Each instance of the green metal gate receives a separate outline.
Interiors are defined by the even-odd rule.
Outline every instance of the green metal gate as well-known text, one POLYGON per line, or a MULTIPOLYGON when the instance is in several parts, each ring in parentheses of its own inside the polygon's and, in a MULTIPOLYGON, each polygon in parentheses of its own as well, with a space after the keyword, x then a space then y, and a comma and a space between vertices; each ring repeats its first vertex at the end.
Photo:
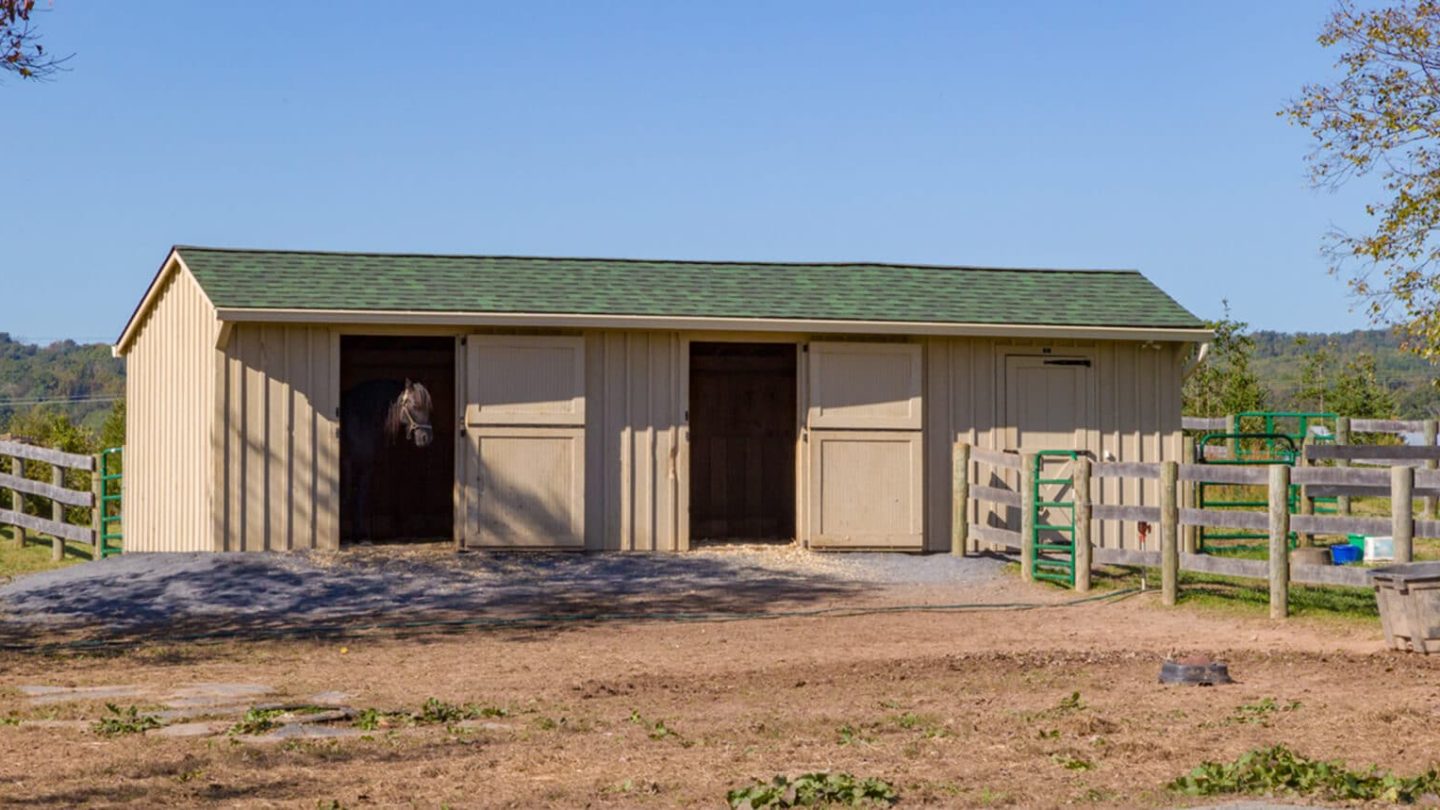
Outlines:
POLYGON ((97 546, 98 557, 102 559, 122 552, 123 538, 122 503, 122 469, 123 447, 103 449, 99 455, 99 501, 96 506, 99 511, 97 546))
POLYGON ((1080 453, 1072 450, 1046 450, 1035 453, 1031 479, 1032 483, 1031 499, 1033 506, 1031 537, 1024 539, 1032 544, 1031 574, 1034 579, 1060 582, 1073 588, 1075 583, 1075 498, 1073 472, 1073 463, 1080 453), (1046 459, 1065 459, 1069 461, 1070 477, 1043 478, 1043 472, 1046 459), (1041 500, 1042 487, 1055 486, 1063 493, 1068 487, 1070 500, 1041 500), (1052 509, 1069 518, 1063 523, 1047 517, 1050 522, 1042 522, 1042 517, 1052 509))

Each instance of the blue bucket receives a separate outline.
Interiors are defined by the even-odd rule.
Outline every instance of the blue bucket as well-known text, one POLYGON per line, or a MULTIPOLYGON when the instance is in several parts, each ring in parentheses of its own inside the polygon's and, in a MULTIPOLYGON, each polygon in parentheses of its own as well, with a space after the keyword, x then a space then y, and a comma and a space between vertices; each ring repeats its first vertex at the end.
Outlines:
POLYGON ((1354 546, 1346 544, 1338 544, 1330 546, 1331 557, 1333 564, 1339 565, 1359 562, 1363 554, 1363 550, 1354 546))

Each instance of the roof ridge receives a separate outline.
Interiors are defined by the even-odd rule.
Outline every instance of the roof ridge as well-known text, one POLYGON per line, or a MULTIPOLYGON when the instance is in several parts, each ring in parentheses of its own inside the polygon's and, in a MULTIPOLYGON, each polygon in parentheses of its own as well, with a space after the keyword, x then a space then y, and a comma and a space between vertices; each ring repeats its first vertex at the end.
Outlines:
POLYGON ((747 267, 864 267, 951 270, 973 272, 1003 272, 1144 275, 1136 268, 1071 268, 1009 267, 864 261, 768 261, 630 258, 584 256, 552 256, 505 254, 466 254, 317 250, 219 247, 177 244, 172 247, 177 251, 201 251, 223 253, 278 254, 312 256, 343 256, 389 258, 444 259, 486 259, 497 260, 594 262, 668 265, 713 265, 747 267))

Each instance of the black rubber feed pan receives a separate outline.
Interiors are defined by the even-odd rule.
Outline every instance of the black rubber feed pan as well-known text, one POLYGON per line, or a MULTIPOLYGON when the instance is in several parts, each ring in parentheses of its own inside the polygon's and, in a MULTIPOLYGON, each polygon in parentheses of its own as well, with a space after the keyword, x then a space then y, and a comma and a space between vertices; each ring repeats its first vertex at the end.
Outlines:
POLYGON ((1159 681, 1163 684, 1175 684, 1205 686, 1210 686, 1230 684, 1234 682, 1229 675, 1226 664, 1201 658, 1187 658, 1178 660, 1166 660, 1162 665, 1159 681))

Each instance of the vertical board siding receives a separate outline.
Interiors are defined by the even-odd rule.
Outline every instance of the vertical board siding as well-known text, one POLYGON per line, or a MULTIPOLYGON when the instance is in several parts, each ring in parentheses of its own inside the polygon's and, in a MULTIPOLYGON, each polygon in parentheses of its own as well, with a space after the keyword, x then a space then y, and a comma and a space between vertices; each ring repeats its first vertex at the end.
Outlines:
POLYGON ((592 331, 586 333, 586 436, 588 461, 586 479, 586 549, 594 550, 647 551, 681 551, 678 511, 677 441, 684 410, 679 395, 683 353, 678 333, 642 331, 592 331))
MULTIPOLYGON (((926 341, 926 550, 941 551, 949 548, 953 478, 950 460, 954 444, 961 441, 989 449, 1009 449, 1014 435, 1005 421, 1005 356, 1039 354, 1046 346, 1059 356, 1070 352, 1092 357, 1091 406, 1093 424, 1083 426, 1086 449, 1101 459, 1108 450, 1119 461, 1156 462, 1181 458, 1180 395, 1184 345, 1173 343, 1152 344, 1112 341, 1045 341, 931 338, 926 341)), ((1095 483, 1098 502, 1153 505, 1158 503, 1158 481, 1100 479, 1095 483)), ((1099 521, 1093 536, 1097 546, 1138 548, 1138 527, 1131 522, 1099 521)), ((971 525, 982 521, 992 510, 985 506, 971 506, 971 525)), ((1158 529, 1153 528, 1148 548, 1158 548, 1158 529)))
MULTIPOLYGON (((237 324, 223 352, 213 349, 217 327, 208 304, 188 275, 174 276, 128 354, 130 453, 126 486, 127 540, 132 551, 338 549, 338 337, 328 326, 237 324)), ((1083 426, 1086 448, 1100 458, 1108 451, 1121 461, 1151 461, 1179 459, 1181 344, 1162 344, 1157 348, 1129 342, 926 338, 923 343, 925 549, 938 552, 949 548, 952 447, 958 441, 1004 450, 1013 433, 1005 423, 1006 355, 1073 351, 1093 358, 1091 424, 1083 426)), ((678 332, 596 330, 586 332, 585 545, 590 550, 674 551, 686 548, 681 515, 683 395, 687 356, 678 332)), ((1096 484, 1103 503, 1158 503, 1155 484, 1106 479, 1096 484)), ((1135 547, 1135 524, 1102 521, 1094 537, 1104 547, 1135 547)), ((808 469, 801 463, 796 492, 806 498, 808 469)), ((797 534, 807 536, 808 509, 802 499, 797 534)))
POLYGON ((224 398, 222 440, 217 440, 225 461, 216 465, 222 514, 215 522, 222 533, 215 547, 229 551, 338 549, 338 368, 334 356, 339 340, 329 327, 237 324, 224 355, 224 398))
POLYGON ((214 406, 214 339, 218 327, 211 306, 189 274, 178 266, 169 276, 127 355, 126 474, 123 479, 124 545, 127 552, 166 551, 205 551, 213 548, 210 518, 212 457, 210 424, 214 406))

